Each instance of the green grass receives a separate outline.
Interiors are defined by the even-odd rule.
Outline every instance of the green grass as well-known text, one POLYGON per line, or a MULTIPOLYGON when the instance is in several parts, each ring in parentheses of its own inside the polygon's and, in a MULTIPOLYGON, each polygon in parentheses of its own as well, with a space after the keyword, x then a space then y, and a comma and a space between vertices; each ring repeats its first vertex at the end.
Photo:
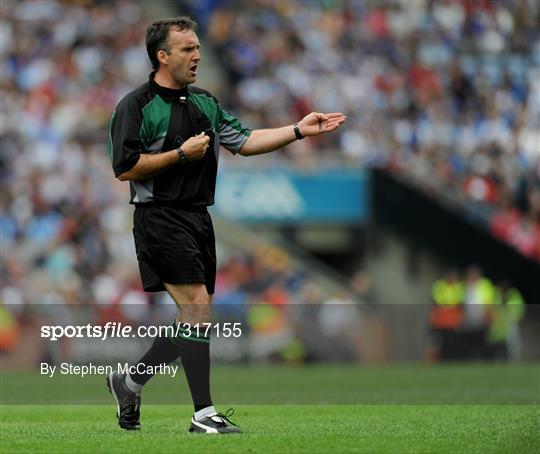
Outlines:
POLYGON ((246 433, 225 437, 206 435, 191 435, 186 432, 191 410, 190 406, 145 406, 142 413, 143 429, 139 432, 123 432, 116 426, 113 406, 7 406, 2 409, 2 452, 170 452, 358 452, 490 452, 511 453, 540 452, 540 443, 538 437, 538 406, 375 406, 240 406, 234 419, 246 433))
POLYGON ((117 426, 111 397, 105 393, 103 376, 88 376, 84 380, 66 376, 49 379, 29 373, 2 373, 1 390, 1 452, 202 452, 377 452, 501 452, 540 452, 540 367, 534 364, 509 365, 501 364, 456 364, 452 365, 401 365, 369 367, 350 366, 282 367, 216 367, 213 376, 215 399, 222 411, 233 405, 237 412, 232 419, 242 427, 244 434, 226 437, 187 434, 187 428, 192 409, 189 405, 170 405, 189 401, 184 377, 155 377, 143 394, 142 420, 143 428, 140 432, 124 432, 117 426), (68 405, 77 402, 91 402, 98 405, 68 405), (50 405, 19 405, 28 402, 50 405))
MULTIPOLYGON (((439 365, 413 364, 370 366, 346 365, 321 365, 300 367, 274 366, 215 366, 212 372, 213 392, 216 401, 237 405, 282 404, 540 404, 540 364, 488 364, 476 363, 472 364, 443 364, 439 365)), ((83 378, 77 376, 59 375, 51 378, 32 372, 23 373, 3 372, 1 376, 2 404, 108 404, 111 400, 104 387, 104 376, 90 375, 83 378)), ((176 377, 158 375, 152 379, 145 391, 144 397, 147 404, 191 404, 190 396, 181 367, 176 377)))

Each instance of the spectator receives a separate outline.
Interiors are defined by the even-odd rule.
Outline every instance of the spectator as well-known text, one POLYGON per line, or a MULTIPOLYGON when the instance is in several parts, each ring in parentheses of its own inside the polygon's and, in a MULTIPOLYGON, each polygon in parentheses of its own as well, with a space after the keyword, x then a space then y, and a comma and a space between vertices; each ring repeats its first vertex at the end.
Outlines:
POLYGON ((433 284, 432 293, 432 300, 435 304, 431 309, 429 317, 430 325, 433 332, 435 348, 435 356, 442 360, 454 360, 463 357, 463 346, 460 341, 460 337, 458 331, 462 325, 463 319, 464 283, 460 280, 456 270, 451 270, 433 284))
POLYGON ((496 303, 493 307, 491 313, 491 321, 488 335, 488 339, 491 345, 492 355, 495 359, 506 360, 517 360, 521 359, 521 336, 519 323, 525 317, 525 303, 519 291, 511 286, 510 283, 505 281, 498 286, 496 296, 496 303))
MULTIPOLYGON (((209 23, 209 38, 216 48, 236 90, 226 92, 227 102, 244 118, 252 118, 254 128, 271 121, 289 121, 311 108, 310 101, 321 108, 349 112, 349 126, 339 135, 323 141, 312 141, 311 146, 319 148, 318 154, 353 165, 383 165, 410 177, 414 183, 460 202, 486 225, 501 207, 501 193, 515 200, 519 196, 515 181, 524 178, 540 183, 540 139, 538 133, 540 118, 538 60, 534 53, 540 46, 540 4, 533 2, 399 2, 384 5, 362 2, 334 4, 325 8, 312 4, 283 1, 275 3, 222 4, 216 7, 209 23)), ((515 240, 504 239, 528 256, 540 261, 538 250, 531 244, 539 241, 537 220, 521 223, 515 240)), ((300 165, 305 164, 304 154, 300 148, 291 147, 291 152, 269 157, 270 162, 293 159, 300 165)), ((525 220, 529 208, 521 208, 525 220)))

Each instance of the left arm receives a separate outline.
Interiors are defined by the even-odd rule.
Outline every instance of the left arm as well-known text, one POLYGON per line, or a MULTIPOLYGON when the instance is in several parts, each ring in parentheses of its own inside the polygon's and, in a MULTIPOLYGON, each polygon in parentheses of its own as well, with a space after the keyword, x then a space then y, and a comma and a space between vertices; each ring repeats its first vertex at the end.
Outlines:
MULTIPOLYGON (((289 125, 284 127, 269 129, 261 129, 253 130, 239 152, 242 156, 251 156, 270 152, 283 147, 296 140, 293 125, 289 125)), ((347 117, 341 113, 322 113, 312 112, 297 123, 301 134, 303 137, 315 136, 333 131, 346 121, 347 117)))

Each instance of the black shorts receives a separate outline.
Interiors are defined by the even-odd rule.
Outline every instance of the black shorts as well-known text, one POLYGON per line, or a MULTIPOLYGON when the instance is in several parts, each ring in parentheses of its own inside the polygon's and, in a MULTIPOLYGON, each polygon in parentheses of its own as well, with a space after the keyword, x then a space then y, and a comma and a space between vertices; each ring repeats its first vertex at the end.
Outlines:
POLYGON ((211 218, 206 208, 199 210, 186 210, 173 207, 163 206, 138 205, 135 209, 133 233, 142 282, 145 291, 160 291, 165 290, 164 283, 176 284, 185 283, 204 283, 209 294, 213 294, 215 289, 216 267, 215 237, 211 218))

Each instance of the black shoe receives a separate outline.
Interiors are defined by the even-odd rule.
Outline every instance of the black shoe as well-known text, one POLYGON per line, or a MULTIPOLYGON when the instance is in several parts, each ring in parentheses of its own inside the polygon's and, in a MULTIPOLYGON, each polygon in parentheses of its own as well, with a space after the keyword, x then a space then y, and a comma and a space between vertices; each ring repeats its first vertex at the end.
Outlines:
POLYGON ((109 391, 113 396, 117 404, 117 416, 120 427, 127 430, 140 430, 140 407, 141 401, 140 394, 133 393, 125 384, 125 375, 116 373, 112 373, 107 376, 106 380, 109 391))
POLYGON ((240 428, 239 428, 227 418, 234 414, 234 409, 229 409, 225 414, 219 413, 204 418, 197 422, 192 416, 191 424, 188 432, 197 433, 211 433, 222 434, 241 433, 240 428))

